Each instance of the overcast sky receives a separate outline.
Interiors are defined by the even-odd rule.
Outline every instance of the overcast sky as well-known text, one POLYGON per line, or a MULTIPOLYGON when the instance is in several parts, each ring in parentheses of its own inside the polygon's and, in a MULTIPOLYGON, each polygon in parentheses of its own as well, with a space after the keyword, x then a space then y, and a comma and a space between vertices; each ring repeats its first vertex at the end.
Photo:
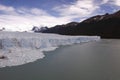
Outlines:
POLYGON ((4 27, 7 29, 11 29, 15 31, 21 30, 22 31, 27 30, 31 30, 34 24, 34 26, 46 26, 51 27, 58 24, 64 24, 73 21, 77 21, 79 22, 87 18, 95 15, 108 13, 112 13, 120 9, 120 0, 0 0, 0 28, 4 27))

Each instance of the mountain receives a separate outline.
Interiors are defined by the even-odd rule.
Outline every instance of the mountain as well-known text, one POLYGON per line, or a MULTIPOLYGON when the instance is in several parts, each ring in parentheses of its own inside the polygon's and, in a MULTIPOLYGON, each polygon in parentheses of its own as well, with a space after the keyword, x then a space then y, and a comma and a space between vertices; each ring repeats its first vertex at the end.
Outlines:
POLYGON ((48 29, 48 27, 41 27, 33 26, 32 31, 37 32, 42 32, 48 29))
POLYGON ((44 33, 55 33, 65 35, 91 35, 89 36, 93 35, 97 35, 102 37, 100 38, 120 38, 120 11, 116 12, 112 14, 109 14, 107 13, 103 15, 98 15, 87 19, 79 23, 75 22, 72 22, 65 25, 58 25, 54 27, 46 29, 47 30, 41 31, 44 33))

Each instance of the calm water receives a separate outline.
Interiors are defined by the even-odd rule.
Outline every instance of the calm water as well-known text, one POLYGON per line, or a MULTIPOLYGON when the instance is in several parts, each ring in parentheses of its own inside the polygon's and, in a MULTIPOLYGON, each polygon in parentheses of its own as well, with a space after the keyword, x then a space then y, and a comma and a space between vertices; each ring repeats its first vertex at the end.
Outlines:
POLYGON ((120 40, 102 40, 98 42, 91 42, 83 44, 79 44, 75 45, 62 47, 51 52, 46 52, 46 56, 44 59, 31 63, 19 66, 13 67, 0 68, 0 80, 120 80, 120 40))

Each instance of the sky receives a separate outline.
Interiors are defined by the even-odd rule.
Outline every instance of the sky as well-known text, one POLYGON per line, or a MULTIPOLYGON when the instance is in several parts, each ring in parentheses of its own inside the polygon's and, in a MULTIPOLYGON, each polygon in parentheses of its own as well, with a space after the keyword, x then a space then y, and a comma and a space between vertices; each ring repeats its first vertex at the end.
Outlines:
POLYGON ((101 15, 107 13, 112 13, 117 11, 120 10, 120 0, 0 0, 0 28, 3 28, 14 31, 26 31, 31 30, 33 26, 39 26, 37 27, 45 26, 52 27, 56 25, 59 25, 68 23, 74 21, 81 22, 81 21, 93 16, 97 15, 101 15))

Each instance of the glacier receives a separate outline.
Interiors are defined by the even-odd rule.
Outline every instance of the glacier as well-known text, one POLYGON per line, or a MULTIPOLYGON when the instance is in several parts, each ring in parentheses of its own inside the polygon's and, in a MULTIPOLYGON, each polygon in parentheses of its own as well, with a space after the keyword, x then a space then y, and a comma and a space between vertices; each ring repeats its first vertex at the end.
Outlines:
POLYGON ((20 65, 31 62, 38 60, 36 59, 41 59, 45 57, 44 53, 42 52, 45 51, 49 51, 54 50, 61 45, 71 45, 76 43, 80 43, 92 41, 96 41, 100 40, 100 37, 98 36, 69 36, 54 34, 50 34, 36 33, 20 32, 7 32, 1 31, 0 34, 0 57, 4 56, 5 58, 2 59, 1 57, 0 62, 0 68, 8 66, 10 67, 11 66, 15 66, 20 65))

